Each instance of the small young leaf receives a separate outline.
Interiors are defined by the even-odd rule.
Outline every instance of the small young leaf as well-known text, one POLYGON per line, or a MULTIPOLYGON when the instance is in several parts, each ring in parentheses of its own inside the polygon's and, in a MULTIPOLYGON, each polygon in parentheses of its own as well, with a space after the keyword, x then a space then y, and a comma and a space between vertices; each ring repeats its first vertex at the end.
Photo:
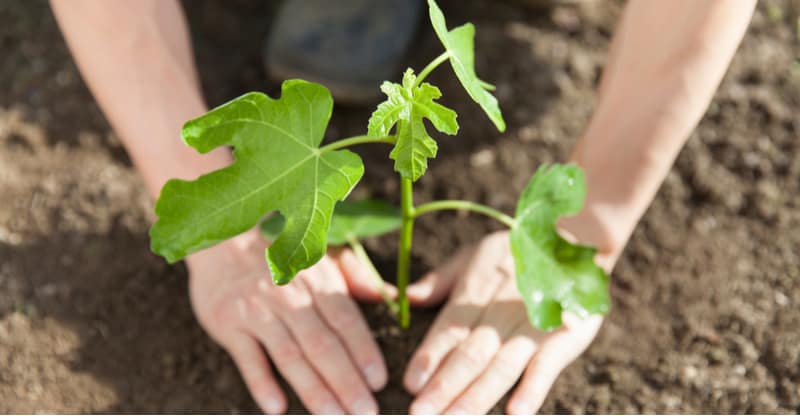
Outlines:
POLYGON ((283 82, 281 99, 274 100, 261 93, 248 93, 198 118, 187 122, 182 131, 183 140, 203 154, 219 146, 233 146, 236 161, 227 167, 202 176, 195 181, 171 180, 164 186, 155 208, 158 219, 150 231, 152 249, 172 263, 191 253, 218 243, 252 228, 268 211, 279 210, 286 219, 286 224, 279 236, 267 250, 266 256, 274 281, 279 284, 288 283, 298 271, 311 266, 323 257, 327 245, 326 238, 335 202, 345 198, 363 175, 364 167, 360 158, 349 150, 321 151, 319 146, 331 114, 333 102, 329 91, 323 86, 299 80, 283 82))
POLYGON ((541 167, 532 178, 523 192, 517 206, 515 224, 510 231, 511 249, 515 262, 517 286, 526 304, 530 322, 538 328, 545 330, 553 329, 561 325, 561 310, 570 311, 583 318, 591 314, 606 314, 609 309, 608 285, 609 279, 604 270, 594 263, 595 248, 572 244, 561 237, 556 230, 556 222, 559 217, 577 214, 581 210, 586 192, 585 178, 581 169, 574 165, 554 165, 541 167))
POLYGON ((388 97, 387 101, 380 104, 369 120, 368 135, 375 137, 387 136, 395 125, 397 126, 397 143, 389 156, 395 161, 395 170, 404 177, 415 181, 427 170, 427 158, 435 158, 438 148, 436 141, 428 135, 423 119, 427 118, 438 131, 452 136, 458 132, 457 116, 455 112, 435 102, 441 95, 440 89, 425 82, 418 86, 414 86, 416 79, 412 69, 408 69, 404 75, 402 85, 385 81, 381 89, 388 97))
MULTIPOLYGON (((334 210, 328 235, 328 245, 345 245, 352 239, 360 240, 369 237, 382 235, 399 229, 402 223, 401 212, 399 208, 380 200, 361 200, 353 202, 343 200, 337 204, 334 210)), ((263 236, 269 240, 274 240, 281 232, 285 224, 285 219, 279 212, 275 212, 261 223, 261 231, 263 236)))
POLYGON ((434 30, 450 56, 450 63, 457 77, 472 99, 482 108, 499 131, 505 131, 506 126, 496 98, 486 90, 494 90, 493 86, 479 79, 475 71, 474 56, 474 44, 475 28, 470 22, 448 32, 444 15, 434 0, 428 0, 430 17, 434 30))

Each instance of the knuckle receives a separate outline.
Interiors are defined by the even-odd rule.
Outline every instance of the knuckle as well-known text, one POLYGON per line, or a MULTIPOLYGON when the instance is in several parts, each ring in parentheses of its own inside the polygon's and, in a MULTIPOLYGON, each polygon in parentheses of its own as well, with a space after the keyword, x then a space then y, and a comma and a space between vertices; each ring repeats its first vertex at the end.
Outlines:
POLYGON ((427 393, 427 397, 431 400, 436 400, 441 397, 446 392, 447 388, 447 383, 440 377, 435 377, 430 381, 426 387, 427 393))
POLYGON ((459 409, 459 413, 479 414, 483 414, 486 412, 477 409, 482 409, 487 406, 481 404, 482 401, 481 398, 472 397, 475 395, 464 395, 456 400, 451 406, 450 408, 459 409))
POLYGON ((486 364, 491 359, 492 353, 489 349, 473 344, 460 344, 456 350, 457 358, 465 364, 471 369, 476 370, 483 368, 486 364))
POLYGON ((428 349, 418 352, 414 357, 410 365, 416 369, 423 370, 432 367, 434 363, 434 354, 428 349))
POLYGON ((259 292, 264 293, 268 293, 274 288, 266 278, 259 278, 256 283, 256 288, 259 292))
MULTIPOLYGON (((230 327, 232 322, 237 326, 241 325, 241 317, 243 308, 242 303, 237 301, 238 297, 232 299, 218 302, 207 308, 197 308, 196 313, 198 319, 205 329, 215 331, 222 328, 230 327)), ((243 307, 246 309, 246 305, 243 307)))
POLYGON ((461 323, 455 322, 451 322, 446 324, 443 331, 442 336, 444 338, 452 339, 458 342, 465 340, 468 336, 470 332, 471 328, 461 323))
POLYGON ((417 351, 412 358, 409 364, 409 371, 413 370, 413 372, 421 372, 433 367, 434 363, 434 356, 430 348, 423 347, 417 351))
POLYGON ((306 397, 305 401, 308 405, 309 409, 316 413, 321 413, 323 409, 327 409, 330 404, 336 402, 335 398, 321 385, 317 385, 307 390, 304 394, 306 397))
POLYGON ((359 387, 361 383, 359 379, 355 377, 346 377, 338 388, 334 389, 344 404, 351 404, 357 402, 368 394, 359 387))
POLYGON ((344 305, 340 305, 326 318, 331 326, 338 331, 343 332, 349 332, 356 328, 359 323, 360 317, 356 311, 344 305))
POLYGON ((303 359, 303 352, 295 342, 289 341, 283 341, 276 345, 272 350, 273 359, 284 363, 285 364, 290 364, 295 363, 303 359))
POLYGON ((494 359, 492 369, 500 378, 507 379, 517 379, 521 374, 524 365, 517 360, 505 355, 499 354, 494 359))
POLYGON ((495 232, 484 239, 481 244, 483 246, 486 248, 491 247, 504 248, 509 246, 508 236, 508 232, 495 232))
POLYGON ((226 308, 225 305, 215 305, 211 310, 202 312, 198 311, 197 315, 199 320, 203 323, 206 324, 214 325, 221 322, 225 322, 229 318, 233 316, 230 312, 230 308, 226 308))
POLYGON ((311 302, 310 294, 302 287, 298 281, 294 281, 284 286, 277 286, 270 290, 268 294, 270 302, 288 310, 295 310, 310 306, 311 302))
POLYGON ((251 392, 257 395, 260 393, 271 390, 271 384, 269 379, 264 373, 253 371, 249 372, 245 373, 244 372, 242 376, 245 383, 249 388, 251 392))
POLYGON ((309 354, 322 356, 326 356, 335 350, 338 343, 336 336, 326 331, 318 331, 315 333, 309 334, 304 337, 305 341, 304 341, 309 354))

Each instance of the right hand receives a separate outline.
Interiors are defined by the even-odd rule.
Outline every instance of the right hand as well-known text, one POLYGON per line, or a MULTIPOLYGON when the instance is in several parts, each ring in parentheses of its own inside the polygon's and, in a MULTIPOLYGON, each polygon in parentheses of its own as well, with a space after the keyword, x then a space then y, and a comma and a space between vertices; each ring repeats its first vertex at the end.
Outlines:
POLYGON ((292 387, 308 410, 314 413, 339 414, 346 413, 373 414, 379 410, 371 392, 382 388, 387 382, 386 366, 380 351, 350 294, 371 300, 381 299, 368 270, 349 250, 341 251, 335 259, 328 255, 312 268, 302 271, 291 283, 279 287, 272 283, 264 258, 266 243, 257 232, 252 231, 191 256, 187 259, 190 275, 190 293, 193 308, 198 319, 209 335, 230 353, 255 401, 267 413, 286 413, 287 401, 273 374, 265 352, 269 355, 277 368, 292 387))
MULTIPOLYGON (((486 414, 509 390, 514 389, 506 408, 508 414, 531 414, 537 412, 556 378, 565 367, 585 350, 598 331, 602 322, 602 316, 590 316, 583 320, 565 312, 563 326, 551 332, 541 331, 530 325, 526 307, 516 285, 508 231, 501 231, 486 237, 476 246, 465 248, 442 266, 408 287, 408 298, 412 303, 422 306, 429 305, 450 296, 409 363, 403 380, 407 390, 416 396, 409 410, 410 414, 486 414)), ((599 256, 598 261, 605 262, 606 257, 599 256)))

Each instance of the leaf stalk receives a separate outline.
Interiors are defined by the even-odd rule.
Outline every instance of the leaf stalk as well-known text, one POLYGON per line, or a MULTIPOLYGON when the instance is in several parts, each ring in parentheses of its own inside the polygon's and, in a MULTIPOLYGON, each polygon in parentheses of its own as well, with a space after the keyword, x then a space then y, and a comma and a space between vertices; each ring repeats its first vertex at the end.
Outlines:
POLYGON ((414 83, 413 87, 419 86, 430 73, 440 65, 449 59, 450 55, 449 51, 445 51, 426 66, 418 75, 414 83))
POLYGON ((361 260, 363 264, 367 265, 374 279, 379 292, 385 304, 393 315, 397 316, 399 309, 398 303, 389 296, 385 289, 385 284, 380 274, 363 246, 357 238, 353 237, 348 239, 348 243, 356 256, 361 260))
POLYGON ((321 147, 318 150, 323 153, 355 145, 369 143, 385 143, 393 145, 396 143, 396 137, 394 136, 375 137, 365 135, 355 136, 339 140, 321 147))
POLYGON ((496 209, 480 204, 469 201, 457 200, 441 200, 423 204, 415 208, 413 216, 417 217, 423 214, 435 211, 446 210, 466 210, 482 214, 492 218, 504 224, 510 228, 514 226, 515 222, 513 218, 496 209))

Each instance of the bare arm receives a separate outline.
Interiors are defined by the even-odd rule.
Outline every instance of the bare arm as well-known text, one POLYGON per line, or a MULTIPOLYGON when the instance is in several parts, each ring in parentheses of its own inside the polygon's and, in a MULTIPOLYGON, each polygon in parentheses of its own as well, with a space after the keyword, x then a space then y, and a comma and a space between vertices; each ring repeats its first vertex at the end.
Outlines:
MULTIPOLYGON (((754 8, 755 0, 631 0, 617 29, 602 82, 595 112, 571 158, 586 169, 589 192, 584 211, 560 224, 580 241, 600 247, 598 259, 606 269, 611 269, 634 228, 670 168, 677 153, 705 111, 745 31, 754 8)), ((508 268, 511 261, 506 233, 485 238, 479 246, 465 251, 408 289, 409 299, 423 304, 442 297, 452 289, 450 300, 409 363, 404 382, 407 388, 418 395, 411 408, 411 413, 481 413, 490 409, 523 375, 507 406, 508 413, 529 414, 537 412, 558 374, 587 347, 603 323, 599 315, 581 319, 566 315, 563 328, 545 334, 528 326, 523 304, 508 268), (473 309, 479 304, 483 308, 479 319, 463 311, 473 309), (493 298, 477 288, 499 287, 493 298), (501 323, 523 322, 513 330, 501 323), (516 301, 516 309, 507 305, 516 301)))
POLYGON ((100 4, 95 0, 52 0, 51 4, 59 24, 84 78, 103 111, 122 141, 144 179, 151 195, 155 197, 168 178, 178 177, 190 179, 227 164, 231 160, 227 151, 220 149, 209 155, 200 155, 182 143, 178 136, 183 122, 206 112, 193 59, 186 22, 179 4, 174 0, 111 1, 100 4))
MULTIPOLYGON (((371 393, 386 384, 387 372, 380 351, 357 307, 350 297, 352 288, 361 288, 361 298, 380 299, 380 294, 372 284, 371 276, 349 251, 342 252, 338 260, 327 256, 315 267, 303 272, 290 284, 281 287, 270 284, 264 259, 265 243, 255 230, 187 257, 192 305, 200 323, 233 357, 253 397, 267 413, 285 413, 287 402, 264 354, 265 350, 310 411, 329 414, 377 412, 377 405, 371 393), (332 323, 319 314, 319 309, 339 320, 332 323)), ((186 21, 177 0, 51 0, 55 15, 86 82, 144 178, 150 194, 155 198, 168 178, 190 179, 230 164, 231 154, 223 148, 202 156, 181 142, 180 135, 182 123, 206 111, 193 61, 186 21)))
POLYGON ((596 109, 590 122, 573 152, 572 159, 586 169, 589 190, 585 210, 579 215, 562 224, 582 241, 597 245, 613 264, 638 221, 651 202, 682 146, 705 112, 746 30, 755 7, 756 0, 631 0, 626 7, 613 39, 608 64, 602 78, 596 109))

